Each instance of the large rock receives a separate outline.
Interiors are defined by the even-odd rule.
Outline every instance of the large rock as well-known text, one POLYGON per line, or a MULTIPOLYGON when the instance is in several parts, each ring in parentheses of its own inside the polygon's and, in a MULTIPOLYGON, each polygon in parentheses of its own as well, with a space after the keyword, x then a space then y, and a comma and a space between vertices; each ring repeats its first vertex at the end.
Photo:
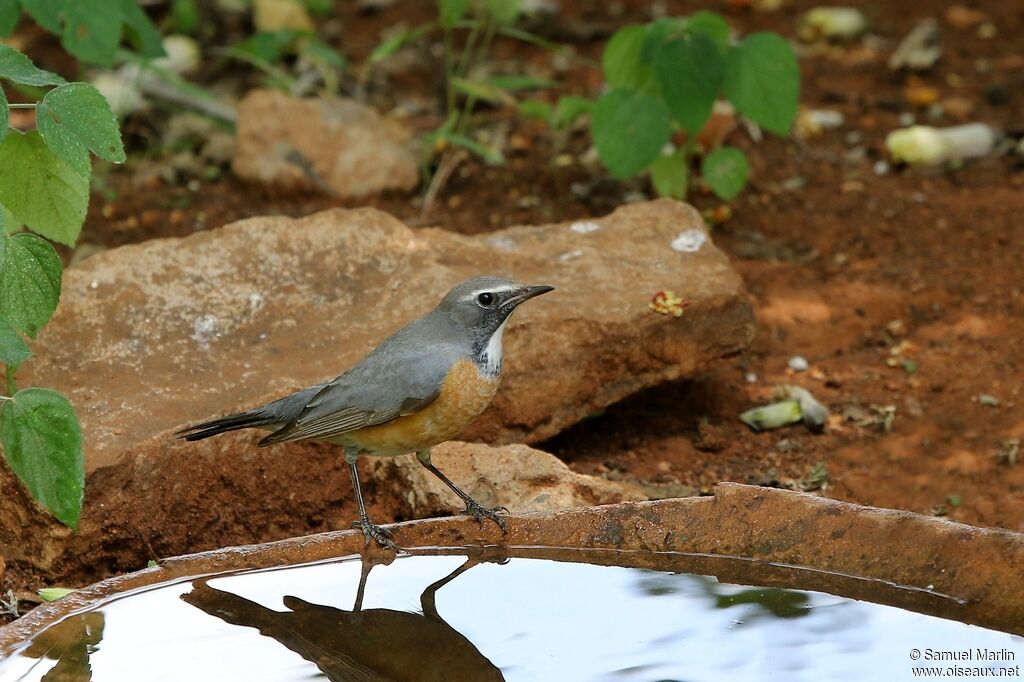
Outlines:
POLYGON ((361 197, 387 190, 411 190, 419 181, 419 166, 410 142, 411 134, 398 122, 381 117, 376 111, 355 101, 335 98, 297 99, 275 91, 257 90, 248 94, 239 104, 233 171, 240 177, 284 190, 327 191, 342 197, 361 197))
MULTIPOLYGON (((463 490, 486 507, 503 506, 514 512, 552 511, 562 509, 625 501, 639 501, 647 498, 638 486, 576 473, 553 455, 522 445, 509 445, 498 448, 475 443, 451 442, 434 448, 431 459, 434 464, 463 490)), ((370 469, 378 487, 390 486, 407 502, 412 518, 447 515, 465 508, 464 503, 435 476, 428 471, 413 457, 373 459, 370 469)))
POLYGON ((648 386, 697 373, 717 358, 742 350, 753 336, 753 316, 739 279, 709 240, 694 251, 675 251, 704 232, 699 214, 686 205, 667 200, 624 207, 608 217, 580 224, 513 228, 473 238, 436 229, 412 230, 378 210, 328 211, 300 219, 279 217, 252 219, 182 239, 154 241, 101 253, 66 272, 61 305, 32 348, 37 354, 18 375, 21 385, 50 386, 67 394, 79 412, 86 438, 87 493, 84 517, 77 536, 72 536, 27 502, 7 469, 0 470, 0 555, 70 576, 91 560, 100 572, 135 561, 220 544, 264 540, 342 523, 352 502, 347 474, 334 447, 312 444, 291 444, 268 449, 254 448, 260 434, 242 432, 192 444, 177 442, 172 434, 177 427, 252 405, 340 374, 398 327, 428 311, 451 285, 473 274, 496 272, 559 288, 516 313, 506 332, 506 378, 493 405, 464 436, 495 443, 535 442, 551 436, 594 411, 648 386), (648 307, 653 293, 667 289, 692 302, 680 318, 655 313, 648 307))

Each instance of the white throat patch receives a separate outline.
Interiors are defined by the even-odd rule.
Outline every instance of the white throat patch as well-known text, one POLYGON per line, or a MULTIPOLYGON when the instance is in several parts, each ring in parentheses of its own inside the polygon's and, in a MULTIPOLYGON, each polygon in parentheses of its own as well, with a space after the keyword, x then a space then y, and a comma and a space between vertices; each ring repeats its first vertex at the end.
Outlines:
POLYGON ((497 376, 502 370, 503 353, 502 339, 504 330, 508 320, 506 319, 493 334, 489 340, 482 354, 481 359, 482 370, 489 376, 497 376))

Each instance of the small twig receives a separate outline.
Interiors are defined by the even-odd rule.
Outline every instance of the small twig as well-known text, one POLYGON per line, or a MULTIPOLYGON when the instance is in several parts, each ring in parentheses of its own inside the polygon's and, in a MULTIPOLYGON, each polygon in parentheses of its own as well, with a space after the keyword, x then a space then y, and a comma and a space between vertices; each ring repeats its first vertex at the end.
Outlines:
POLYGON ((421 220, 425 220, 430 212, 437 197, 458 165, 468 157, 468 153, 461 149, 449 149, 443 154, 437 169, 432 177, 431 182, 424 197, 423 205, 420 216, 421 220))
POLYGON ((34 109, 37 107, 37 103, 8 103, 8 109, 34 109))

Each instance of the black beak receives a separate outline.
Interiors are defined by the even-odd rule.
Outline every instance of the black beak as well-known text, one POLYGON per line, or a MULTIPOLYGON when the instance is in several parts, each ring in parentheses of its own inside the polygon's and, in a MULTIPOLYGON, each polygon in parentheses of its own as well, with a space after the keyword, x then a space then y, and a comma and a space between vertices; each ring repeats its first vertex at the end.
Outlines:
POLYGON ((517 306, 529 299, 536 297, 554 290, 554 286, 544 285, 523 286, 523 293, 520 294, 508 300, 505 305, 517 306))
POLYGON ((526 292, 521 299, 526 300, 553 291, 555 287, 547 285, 535 285, 526 287, 526 292))

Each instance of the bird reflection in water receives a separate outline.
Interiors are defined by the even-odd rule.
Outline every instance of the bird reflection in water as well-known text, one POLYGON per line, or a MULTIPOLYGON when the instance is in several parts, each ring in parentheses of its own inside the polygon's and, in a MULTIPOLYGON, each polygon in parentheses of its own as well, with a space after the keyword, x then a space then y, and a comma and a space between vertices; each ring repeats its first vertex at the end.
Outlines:
POLYGON ((181 599, 207 613, 233 625, 256 628, 262 635, 272 638, 314 664, 333 682, 369 682, 398 681, 421 682, 458 680, 467 682, 504 681, 502 673, 464 636, 449 625, 437 612, 435 598, 437 591, 482 560, 472 557, 450 574, 428 586, 421 595, 422 614, 381 608, 363 610, 362 603, 369 573, 375 564, 364 557, 355 603, 351 611, 312 603, 293 596, 283 596, 283 603, 290 611, 280 612, 269 609, 235 594, 210 587, 204 579, 194 581, 192 592, 182 595, 181 599))

